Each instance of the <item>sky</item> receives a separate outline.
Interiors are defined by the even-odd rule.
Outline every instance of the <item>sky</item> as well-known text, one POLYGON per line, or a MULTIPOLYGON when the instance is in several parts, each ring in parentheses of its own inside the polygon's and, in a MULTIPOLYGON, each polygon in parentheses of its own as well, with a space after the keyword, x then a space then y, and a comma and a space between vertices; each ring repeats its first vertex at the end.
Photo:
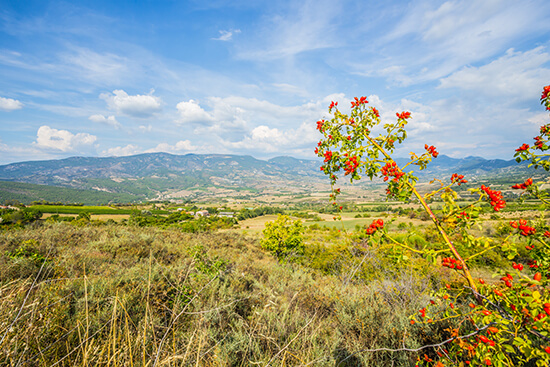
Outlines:
POLYGON ((198 1, 140 0, 94 1, 0 0, 0 164, 34 160, 59 159, 72 156, 121 156, 151 152, 249 155, 262 159, 285 155, 310 159, 320 135, 315 129, 317 120, 330 117, 327 105, 337 100, 343 112, 348 112, 351 98, 364 95, 380 111, 384 122, 395 122, 395 112, 410 111, 409 136, 397 153, 406 157, 411 150, 421 154, 425 143, 436 146, 440 154, 458 158, 470 156, 512 159, 515 149, 536 136, 539 126, 550 121, 539 101, 543 86, 550 84, 550 4, 547 0, 361 1, 202 0, 198 1))

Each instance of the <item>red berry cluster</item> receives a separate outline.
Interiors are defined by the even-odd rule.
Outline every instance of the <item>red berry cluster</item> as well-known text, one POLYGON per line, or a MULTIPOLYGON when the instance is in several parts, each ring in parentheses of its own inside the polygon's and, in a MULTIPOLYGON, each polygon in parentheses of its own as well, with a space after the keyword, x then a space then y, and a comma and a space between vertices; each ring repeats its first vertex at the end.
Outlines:
POLYGON ((317 130, 320 130, 318 131, 323 132, 323 126, 325 122, 325 120, 320 120, 318 121, 317 122, 317 130))
POLYGON ((379 119, 380 115, 380 114, 378 110, 374 107, 372 107, 372 111, 374 115, 376 115, 379 119))
POLYGON ((353 98, 356 100, 351 102, 351 107, 358 107, 359 105, 368 103, 367 99, 364 96, 359 98, 355 97, 353 98))
POLYGON ((377 219, 372 222, 367 229, 366 232, 367 235, 371 235, 375 233, 378 229, 382 229, 384 225, 384 224, 382 219, 377 219))
POLYGON ((390 162, 392 163, 387 162, 385 166, 381 168, 381 172, 385 177, 384 176, 384 181, 388 181, 389 177, 394 177, 393 181, 397 182, 405 173, 400 170, 395 161, 390 162))
POLYGON ((458 219, 470 219, 470 218, 469 214, 465 212, 460 212, 462 213, 458 213, 457 216, 458 219))
MULTIPOLYGON (((345 172, 345 175, 351 174, 351 173, 355 172, 357 168, 359 165, 357 156, 353 156, 348 158, 348 160, 344 162, 345 166, 344 168, 345 172)), ((347 157, 347 153, 345 156, 347 157)))
POLYGON ((331 104, 329 106, 329 111, 336 107, 338 104, 338 102, 331 101, 331 104))
POLYGON ((499 280, 503 281, 508 288, 512 288, 512 286, 513 276, 507 273, 506 272, 506 276, 503 277, 499 280))
POLYGON ((534 147, 535 145, 536 149, 542 150, 546 150, 544 148, 544 142, 542 137, 541 136, 537 136, 533 139, 535 140, 534 147))
POLYGON ((522 271, 524 267, 523 264, 518 264, 514 262, 513 261, 512 266, 513 268, 517 270, 522 271))
POLYGON ((492 190, 488 187, 481 185, 481 190, 483 190, 489 197, 491 206, 493 207, 494 211, 498 211, 506 206, 506 204, 503 198, 501 191, 493 190, 492 190))
POLYGON ((464 179, 464 177, 463 175, 459 175, 456 173, 454 173, 451 177, 451 181, 452 183, 456 183, 460 186, 463 183, 467 183, 468 181, 464 179))
POLYGON ((422 308, 424 309, 419 310, 419 312, 423 318, 426 316, 426 308, 422 308))
POLYGON ((330 151, 326 151, 324 154, 325 159, 324 160, 325 163, 330 161, 332 158, 332 152, 330 151))
POLYGON ((449 257, 442 259, 442 265, 443 267, 447 267, 453 269, 462 270, 463 268, 462 264, 457 260, 453 258, 449 257))
MULTIPOLYGON (((550 85, 544 87, 543 90, 541 97, 541 101, 546 100, 548 97, 549 99, 550 89, 550 85)), ((548 110, 550 110, 550 107, 547 107, 548 110)))
POLYGON ((439 154, 434 146, 429 146, 426 144, 425 145, 425 149, 436 159, 439 154))
POLYGON ((411 114, 410 112, 406 112, 404 111, 400 113, 396 113, 396 116, 400 119, 405 119, 410 118, 411 114))
POLYGON ((524 236, 528 236, 536 233, 536 229, 527 225, 527 221, 523 219, 522 219, 517 222, 513 221, 510 222, 510 225, 514 228, 521 230, 520 234, 524 236))
POLYGON ((514 189, 525 189, 533 184, 533 182, 532 178, 528 178, 524 183, 520 184, 513 185, 511 188, 514 189))
POLYGON ((525 151, 529 149, 529 145, 525 143, 514 151, 518 152, 525 151))
MULTIPOLYGON (((479 340, 480 340, 484 343, 489 345, 490 346, 495 346, 495 342, 482 335, 480 337, 479 335, 479 340)), ((487 360, 484 362, 488 365, 492 365, 487 363, 488 360, 487 360)), ((488 362, 490 363, 490 361, 488 362)))

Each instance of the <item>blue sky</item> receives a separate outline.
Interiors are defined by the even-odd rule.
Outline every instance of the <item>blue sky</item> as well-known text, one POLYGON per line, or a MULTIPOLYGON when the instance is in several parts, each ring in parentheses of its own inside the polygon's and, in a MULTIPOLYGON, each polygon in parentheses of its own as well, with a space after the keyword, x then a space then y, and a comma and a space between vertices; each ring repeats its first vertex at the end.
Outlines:
POLYGON ((327 107, 332 99, 346 109, 352 97, 366 95, 387 121, 395 120, 395 112, 412 111, 408 139, 399 154, 422 150, 425 143, 436 146, 440 153, 455 157, 476 156, 511 159, 515 148, 535 137, 538 126, 550 120, 539 102, 542 86, 550 84, 550 11, 549 1, 466 0, 448 1, 220 1, 36 1, 0 0, 0 165, 19 161, 64 158, 70 156, 120 156, 147 152, 248 154, 263 159, 281 155, 310 158, 320 137, 315 129, 317 119, 329 117, 327 107))

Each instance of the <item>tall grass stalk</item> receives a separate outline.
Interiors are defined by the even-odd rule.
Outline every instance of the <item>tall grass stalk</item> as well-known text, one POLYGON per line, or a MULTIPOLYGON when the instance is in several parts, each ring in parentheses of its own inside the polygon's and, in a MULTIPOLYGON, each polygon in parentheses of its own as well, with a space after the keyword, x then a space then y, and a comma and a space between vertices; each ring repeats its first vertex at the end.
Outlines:
POLYGON ((168 229, 103 226, 76 226, 54 223, 40 227, 0 232, 0 365, 13 366, 208 366, 312 366, 376 366, 385 365, 408 366, 417 358, 414 353, 360 352, 364 349, 414 347, 445 339, 445 328, 419 328, 409 333, 409 317, 425 303, 434 284, 441 280, 436 272, 410 270, 406 272, 373 267, 372 282, 364 278, 366 263, 375 264, 369 257, 351 277, 350 272, 360 263, 365 253, 335 259, 344 273, 325 274, 312 268, 289 261, 281 262, 264 252, 256 239, 230 232, 190 234, 168 229), (33 258, 7 256, 29 239, 36 241, 33 258), (47 259, 39 263, 32 259, 47 259))

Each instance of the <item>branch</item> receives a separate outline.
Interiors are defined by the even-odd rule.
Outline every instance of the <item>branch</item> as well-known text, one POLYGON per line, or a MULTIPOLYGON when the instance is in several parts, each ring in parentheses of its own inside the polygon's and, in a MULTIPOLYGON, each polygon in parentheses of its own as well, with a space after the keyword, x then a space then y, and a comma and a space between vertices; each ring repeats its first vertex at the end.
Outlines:
POLYGON ((410 352, 417 352, 425 349, 432 348, 440 347, 458 339, 465 339, 469 338, 478 334, 489 327, 495 323, 491 323, 484 326, 469 334, 450 338, 442 342, 435 344, 427 345, 417 348, 402 348, 394 349, 388 348, 366 349, 360 350, 353 353, 348 356, 344 359, 339 362, 337 366, 346 361, 346 360, 359 353, 366 352, 377 352, 381 351, 394 352, 399 352, 403 351, 410 352))

